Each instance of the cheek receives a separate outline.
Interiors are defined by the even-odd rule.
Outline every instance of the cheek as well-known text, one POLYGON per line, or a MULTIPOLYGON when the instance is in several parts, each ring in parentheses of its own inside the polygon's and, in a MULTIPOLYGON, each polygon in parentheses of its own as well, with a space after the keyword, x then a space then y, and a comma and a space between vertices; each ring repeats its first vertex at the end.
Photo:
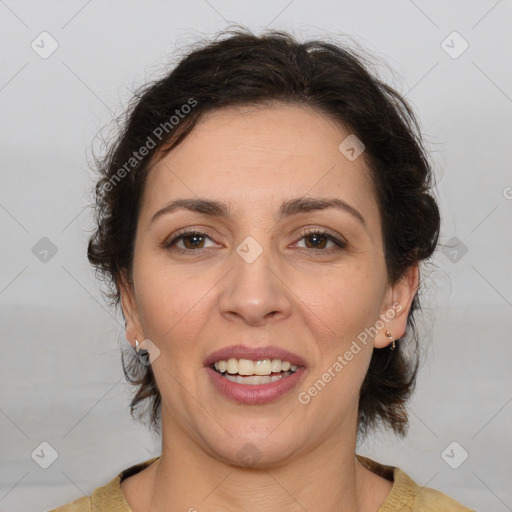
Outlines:
POLYGON ((332 271, 323 275, 311 275, 306 279, 298 279, 294 286, 294 290, 311 312, 310 320, 317 323, 320 333, 326 333, 319 338, 330 345, 342 346, 351 337, 357 336, 360 331, 372 324, 378 316, 380 310, 382 295, 382 278, 367 265, 360 262, 351 262, 342 266, 336 271, 332 271))
POLYGON ((317 359, 311 373, 300 390, 299 403, 305 405, 304 413, 314 419, 320 410, 324 418, 324 426, 338 426, 346 411, 357 406, 360 388, 368 368, 372 353, 372 339, 365 329, 369 329, 378 318, 381 293, 378 277, 362 266, 354 265, 319 281, 306 280, 300 296, 305 297, 303 310, 307 318, 308 330, 312 332, 315 339, 317 359))
POLYGON ((315 338, 317 362, 302 390, 305 394, 305 398, 316 402, 315 411, 318 407, 326 411, 330 421, 336 423, 340 417, 339 411, 348 409, 352 403, 356 403, 360 387, 368 368, 372 353, 372 340, 370 327, 374 325, 380 311, 383 280, 375 267, 361 262, 355 262, 327 275, 302 281, 302 287, 298 295, 304 298, 304 312, 308 329, 315 338))
POLYGON ((136 266, 134 261, 134 275, 139 313, 145 336, 155 342, 170 361, 177 362, 184 359, 188 359, 193 350, 197 349, 197 342, 205 322, 208 318, 207 309, 215 290, 214 286, 215 280, 208 272, 172 267, 168 264, 162 264, 162 260, 141 259, 136 266))

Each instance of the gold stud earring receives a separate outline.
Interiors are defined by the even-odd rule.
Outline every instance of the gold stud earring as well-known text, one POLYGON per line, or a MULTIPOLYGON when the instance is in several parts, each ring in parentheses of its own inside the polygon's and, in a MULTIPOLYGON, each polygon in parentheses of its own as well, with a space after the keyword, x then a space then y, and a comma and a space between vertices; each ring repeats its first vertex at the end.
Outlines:
POLYGON ((386 337, 392 342, 390 346, 390 350, 395 350, 396 346, 395 341, 391 334, 387 329, 385 332, 386 337))

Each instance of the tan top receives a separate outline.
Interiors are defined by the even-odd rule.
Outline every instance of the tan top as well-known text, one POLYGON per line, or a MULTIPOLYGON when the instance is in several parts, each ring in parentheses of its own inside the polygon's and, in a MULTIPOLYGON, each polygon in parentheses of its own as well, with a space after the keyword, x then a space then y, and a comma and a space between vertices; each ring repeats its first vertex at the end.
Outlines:
MULTIPOLYGON (((418 485, 405 473, 400 468, 381 464, 373 460, 356 454, 359 462, 375 473, 389 480, 394 482, 391 492, 377 512, 476 512, 464 506, 439 491, 418 485)), ((94 490, 90 497, 85 496, 65 505, 49 511, 50 512, 132 512, 119 485, 122 480, 139 472, 160 457, 155 457, 144 462, 131 466, 120 473, 107 484, 94 490)))

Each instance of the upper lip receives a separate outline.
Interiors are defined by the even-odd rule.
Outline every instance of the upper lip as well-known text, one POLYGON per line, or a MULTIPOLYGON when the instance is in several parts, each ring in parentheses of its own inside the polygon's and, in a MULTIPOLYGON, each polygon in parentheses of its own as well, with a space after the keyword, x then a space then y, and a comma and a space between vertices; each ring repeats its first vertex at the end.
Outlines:
POLYGON ((288 361, 292 364, 298 366, 306 366, 304 359, 298 355, 284 349, 274 346, 252 347, 240 344, 227 347, 218 350, 212 353, 205 359, 204 364, 205 366, 209 366, 220 360, 227 360, 231 358, 240 359, 258 360, 269 359, 279 359, 282 361, 288 361))

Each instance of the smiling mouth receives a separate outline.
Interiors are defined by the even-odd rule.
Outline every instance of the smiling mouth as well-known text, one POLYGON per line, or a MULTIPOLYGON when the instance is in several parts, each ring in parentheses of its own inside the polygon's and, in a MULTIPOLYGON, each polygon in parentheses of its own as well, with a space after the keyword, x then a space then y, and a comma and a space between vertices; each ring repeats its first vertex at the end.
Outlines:
POLYGON ((266 359, 256 360, 231 358, 226 360, 220 360, 213 363, 210 366, 214 371, 233 383, 249 385, 258 385, 272 383, 289 376, 297 371, 298 366, 292 364, 288 361, 277 359, 266 359))

